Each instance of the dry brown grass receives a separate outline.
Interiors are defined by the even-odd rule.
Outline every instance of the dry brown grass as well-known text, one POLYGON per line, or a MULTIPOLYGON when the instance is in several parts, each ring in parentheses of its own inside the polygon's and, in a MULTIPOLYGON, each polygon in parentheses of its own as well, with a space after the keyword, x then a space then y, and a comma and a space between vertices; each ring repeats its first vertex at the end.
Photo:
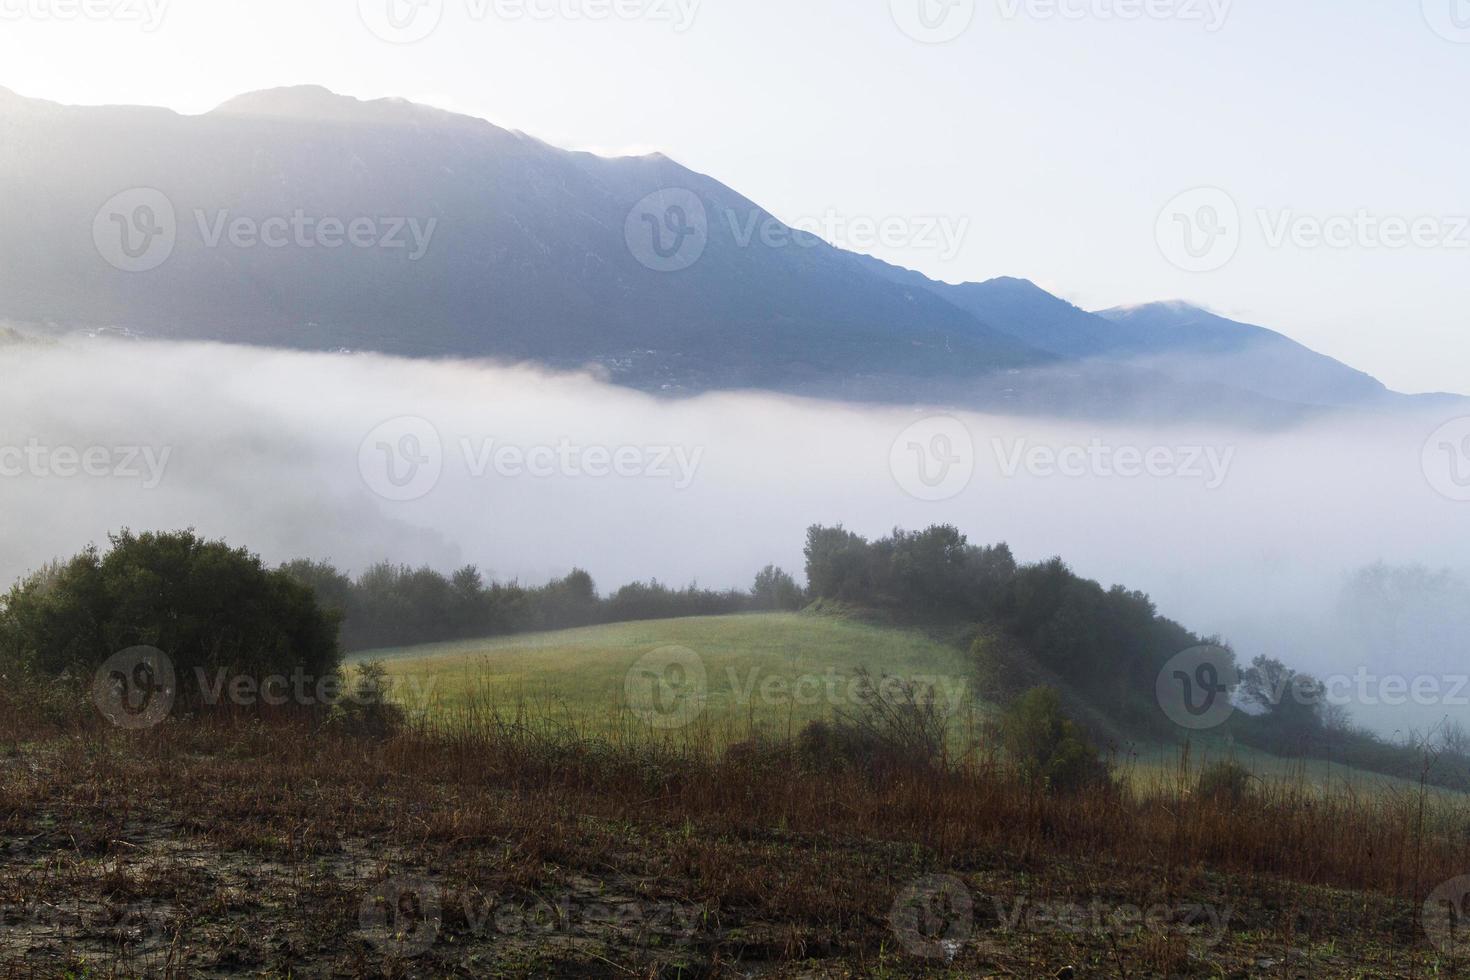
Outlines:
POLYGON ((1040 976, 1070 965, 1082 976, 1450 976, 1460 967, 1421 930, 1416 912, 1431 888, 1470 871, 1470 809, 1407 793, 1324 794, 1297 783, 1266 784, 1237 804, 1196 797, 1185 765, 1174 787, 1048 796, 1014 774, 982 745, 940 769, 894 767, 878 772, 809 765, 791 745, 752 745, 728 754, 696 735, 591 742, 473 714, 377 740, 326 734, 308 718, 286 716, 170 721, 146 733, 124 733, 89 720, 55 722, 14 703, 0 710, 0 926, 0 975, 358 975, 654 976, 934 974, 1040 976), (948 955, 917 957, 893 917, 904 890, 935 877, 956 882, 973 900, 948 955), (1006 916, 1070 905, 1105 909, 1203 906, 1229 915, 1229 931, 1209 942, 1181 926, 1114 931, 1006 916), (440 903, 433 942, 420 952, 374 934, 362 918, 381 882, 405 876, 429 882, 440 903))

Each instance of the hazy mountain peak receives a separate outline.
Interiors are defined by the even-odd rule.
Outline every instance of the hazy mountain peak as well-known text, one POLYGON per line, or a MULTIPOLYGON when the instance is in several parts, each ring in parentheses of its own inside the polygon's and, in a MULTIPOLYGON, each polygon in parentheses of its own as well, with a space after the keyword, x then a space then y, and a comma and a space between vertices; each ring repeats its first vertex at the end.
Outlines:
POLYGON ((0 109, 13 110, 52 110, 60 108, 56 103, 47 101, 29 98, 0 85, 0 109))
POLYGON ((373 123, 417 121, 428 119, 445 120, 453 114, 397 98, 366 101, 339 94, 319 85, 300 85, 251 92, 230 99, 213 110, 209 115, 285 119, 304 121, 358 122, 373 123))
POLYGON ((244 93, 228 100, 213 111, 222 114, 293 114, 330 109, 338 111, 363 105, 362 100, 336 94, 322 85, 299 85, 260 90, 244 93))
POLYGON ((982 285, 1030 290, 1031 291, 1045 292, 1031 280, 1023 278, 1008 276, 999 276, 985 281, 982 285))
POLYGON ((1135 304, 1122 305, 1103 310, 1095 311, 1095 315, 1111 320, 1118 320, 1140 316, 1155 315, 1166 315, 1177 318, 1181 316, 1196 315, 1214 316, 1212 312, 1200 306, 1181 299, 1172 299, 1135 304))

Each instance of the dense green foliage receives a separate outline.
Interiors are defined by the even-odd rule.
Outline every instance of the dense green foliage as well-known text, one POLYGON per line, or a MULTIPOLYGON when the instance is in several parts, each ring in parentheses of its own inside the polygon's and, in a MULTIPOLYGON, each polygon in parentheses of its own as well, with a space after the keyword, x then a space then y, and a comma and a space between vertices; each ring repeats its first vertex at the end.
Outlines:
POLYGON ((125 531, 112 536, 105 554, 92 547, 66 562, 56 564, 14 586, 0 604, 0 669, 12 667, 36 676, 88 676, 112 655, 134 646, 151 646, 165 651, 181 676, 201 670, 259 677, 270 675, 322 677, 338 669, 337 617, 320 606, 311 590, 287 574, 265 568, 257 556, 217 541, 204 541, 191 531, 136 534, 125 531))
POLYGON ((898 618, 913 621, 981 621, 992 617, 1006 585, 1016 575, 1016 563, 1007 545, 985 548, 970 545, 959 531, 947 524, 918 532, 895 530, 890 537, 871 542, 843 528, 814 526, 808 530, 805 554, 810 597, 853 603, 885 611, 898 618))
MULTIPOLYGON (((1219 645, 1158 614, 1148 595, 1116 586, 1109 588, 1076 575, 1058 558, 1024 566, 1016 563, 1007 545, 976 547, 952 526, 935 526, 919 532, 896 531, 872 542, 841 527, 812 526, 805 546, 810 599, 873 609, 899 622, 967 626, 974 637, 971 652, 986 698, 1012 702, 1030 688, 1046 686, 1070 715, 1097 737, 1123 733, 1169 737, 1181 735, 1155 699, 1160 672, 1176 654, 1204 644, 1219 645)), ((1424 741, 1391 744, 1366 731, 1353 729, 1343 707, 1329 703, 1320 680, 1260 655, 1239 671, 1239 686, 1232 693, 1240 707, 1214 732, 1276 755, 1327 759, 1407 779, 1423 778, 1440 785, 1470 789, 1470 737, 1431 746, 1424 741)), ((1377 595, 1389 591, 1382 568, 1354 580, 1355 591, 1377 595)), ((1031 711, 1051 711, 1049 705, 1031 704, 1031 711)))
POLYGON ((764 611, 797 611, 805 605, 806 599, 804 591, 788 573, 774 565, 768 565, 757 574, 751 592, 751 598, 756 607, 764 611))
POLYGON ((900 621, 974 623, 999 631, 1001 642, 1019 645, 1031 661, 1063 683, 1104 707, 1115 722, 1136 728, 1157 727, 1161 721, 1152 695, 1157 674, 1170 657, 1203 641, 1177 623, 1158 616, 1148 596, 1118 587, 1108 589, 1074 574, 1059 558, 1032 565, 1017 565, 1008 546, 978 547, 952 526, 937 526, 918 532, 895 530, 891 536, 871 542, 842 528, 814 527, 808 531, 806 557, 811 596, 854 603, 886 611, 900 621))
POLYGON ((1109 780, 1107 769, 1096 750, 1075 723, 1064 715, 1057 691, 1047 687, 1036 687, 1008 707, 1001 723, 1002 741, 1008 756, 1028 779, 1053 792, 1075 792, 1088 787, 1104 784, 1109 780))

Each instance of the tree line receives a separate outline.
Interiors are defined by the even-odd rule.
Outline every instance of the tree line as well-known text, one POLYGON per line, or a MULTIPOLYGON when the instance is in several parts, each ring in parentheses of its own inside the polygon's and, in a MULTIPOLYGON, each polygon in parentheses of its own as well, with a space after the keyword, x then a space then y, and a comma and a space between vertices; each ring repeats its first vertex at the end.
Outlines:
MULTIPOLYGON (((1229 647, 1159 615, 1148 595, 1083 579, 1058 558, 1021 565, 1006 545, 974 546, 955 527, 944 525, 869 540, 841 527, 810 527, 805 546, 806 588, 776 566, 766 566, 748 589, 673 588, 655 581, 631 583, 604 597, 582 569, 537 587, 489 581, 472 565, 448 574, 384 562, 351 577, 328 563, 302 560, 271 569, 249 551, 185 531, 111 535, 106 552, 93 547, 29 576, 0 598, 0 676, 85 677, 118 652, 139 645, 166 650, 181 672, 202 668, 246 676, 297 671, 316 677, 336 672, 343 652, 617 622, 803 608, 828 603, 857 607, 899 622, 946 630, 969 646, 988 700, 1010 701, 1041 685, 1067 696, 1066 712, 1100 733, 1176 735, 1155 699, 1157 679, 1175 653, 1212 643, 1230 660, 1231 697, 1243 705, 1218 732, 1278 754, 1319 755, 1397 775, 1416 776, 1428 743, 1391 744, 1352 726, 1344 710, 1326 702, 1321 681, 1264 656, 1237 670, 1229 647)), ((1456 728, 1435 747, 1470 785, 1470 737, 1456 728)))
POLYGON ((272 569, 250 551, 186 531, 135 533, 126 529, 110 536, 106 549, 90 547, 69 559, 52 562, 0 595, 0 677, 90 679, 95 670, 118 654, 141 646, 164 650, 180 675, 223 673, 228 676, 302 675, 315 679, 338 672, 344 652, 626 621, 801 609, 806 595, 790 575, 772 565, 759 572, 750 590, 669 587, 656 581, 630 583, 602 597, 589 574, 579 569, 541 586, 488 582, 473 565, 448 574, 382 561, 353 578, 327 562, 296 560, 272 569))
POLYGON ((693 584, 679 589, 656 581, 627 583, 608 596, 600 595, 592 577, 580 568, 540 586, 487 581, 476 565, 468 565, 448 575, 428 567, 413 567, 385 562, 373 565, 354 578, 326 562, 299 560, 281 566, 283 573, 313 590, 321 604, 340 618, 343 649, 355 651, 621 622, 766 611, 793 611, 805 605, 805 595, 789 574, 771 565, 759 572, 750 590, 712 590, 693 584))
POLYGON ((1264 654, 1242 665, 1228 644, 1216 637, 1202 637, 1158 613, 1148 595, 1119 586, 1108 588, 1075 574, 1060 558, 1020 565, 1007 545, 976 546, 953 526, 939 525, 912 532, 899 529, 873 541, 838 526, 815 525, 808 530, 805 551, 808 594, 813 601, 847 604, 876 611, 895 621, 954 629, 966 637, 988 699, 1015 700, 1039 684, 1066 695, 1068 713, 1084 721, 1097 736, 1179 735, 1155 698, 1159 676, 1176 654, 1207 645, 1217 653, 1231 700, 1240 707, 1214 732, 1279 755, 1320 757, 1406 778, 1419 779, 1428 757, 1439 764, 1429 781, 1470 790, 1470 739, 1458 725, 1446 724, 1433 743, 1420 736, 1398 745, 1354 725, 1345 708, 1329 701, 1322 681, 1264 654))

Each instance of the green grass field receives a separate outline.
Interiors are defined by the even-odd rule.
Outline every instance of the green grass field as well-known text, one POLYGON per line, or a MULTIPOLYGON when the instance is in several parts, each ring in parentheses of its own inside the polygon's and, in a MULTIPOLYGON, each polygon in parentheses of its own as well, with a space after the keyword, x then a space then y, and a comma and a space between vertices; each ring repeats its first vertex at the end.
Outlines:
POLYGON ((780 736, 851 705, 856 670, 929 684, 963 715, 974 702, 972 671, 962 652, 915 631, 882 628, 833 617, 797 614, 749 614, 607 625, 540 634, 372 651, 352 656, 354 662, 379 659, 387 664, 397 698, 410 708, 424 708, 431 717, 492 709, 504 717, 520 717, 563 724, 589 734, 636 727, 667 731, 694 730, 713 732, 723 740, 746 737, 754 731, 780 736))
MULTIPOLYGON (((880 627, 831 616, 792 613, 739 615, 614 624, 553 632, 370 651, 353 655, 349 661, 383 660, 394 683, 395 697, 409 709, 435 719, 490 714, 534 726, 554 726, 588 737, 689 736, 726 744, 760 734, 779 738, 793 734, 808 722, 853 707, 852 680, 857 670, 930 684, 954 711, 952 731, 961 737, 994 709, 975 688, 973 671, 963 652, 914 630, 880 627), (663 658, 641 670, 640 661, 651 655, 663 658)), ((1413 793, 1415 784, 1321 760, 1287 760, 1205 736, 1196 738, 1189 751, 1190 770, 1231 757, 1264 780, 1299 784, 1320 792, 1376 790, 1413 793)), ((1135 786, 1167 784, 1179 779, 1181 751, 1178 745, 1140 743, 1118 747, 1112 761, 1135 786)))

